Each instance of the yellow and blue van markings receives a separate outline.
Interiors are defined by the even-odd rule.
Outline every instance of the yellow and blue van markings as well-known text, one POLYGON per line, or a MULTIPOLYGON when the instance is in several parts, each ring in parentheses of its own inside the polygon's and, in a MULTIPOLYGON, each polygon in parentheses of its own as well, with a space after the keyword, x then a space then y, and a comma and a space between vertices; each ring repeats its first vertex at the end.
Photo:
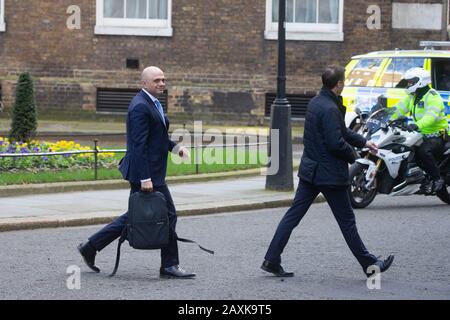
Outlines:
MULTIPOLYGON (((394 106, 400 101, 405 98, 407 94, 404 89, 382 87, 381 77, 391 62, 393 58, 399 57, 426 58, 424 62, 424 69, 431 70, 431 58, 450 58, 450 51, 437 51, 439 50, 429 51, 425 50, 423 51, 416 50, 412 51, 389 51, 373 52, 366 54, 353 57, 346 67, 346 77, 350 74, 360 59, 365 58, 383 58, 384 60, 380 65, 374 77, 376 87, 364 86, 366 87, 346 86, 342 94, 344 103, 347 107, 348 111, 354 111, 357 105, 362 110, 366 110, 372 107, 377 103, 379 96, 382 95, 387 98, 387 106, 390 107, 394 106)), ((450 126, 450 107, 449 103, 450 95, 450 91, 438 91, 444 101, 445 111, 450 126)))
MULTIPOLYGON (((379 97, 383 96, 387 98, 387 107, 393 107, 400 101, 405 98, 407 94, 404 89, 381 88, 371 87, 346 87, 343 92, 344 105, 346 105, 348 111, 353 112, 357 106, 362 110, 366 110, 372 108, 377 102, 379 97)), ((443 99, 446 114, 450 127, 450 107, 449 102, 450 96, 450 92, 446 91, 438 91, 443 99)))

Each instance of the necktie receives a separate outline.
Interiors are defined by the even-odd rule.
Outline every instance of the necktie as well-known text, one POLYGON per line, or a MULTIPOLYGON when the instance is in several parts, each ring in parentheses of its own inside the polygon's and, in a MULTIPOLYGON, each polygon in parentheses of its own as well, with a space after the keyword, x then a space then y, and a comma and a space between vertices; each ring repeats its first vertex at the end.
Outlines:
POLYGON ((163 121, 164 125, 166 125, 165 119, 164 117, 164 113, 161 103, 160 104, 159 100, 155 100, 155 105, 156 105, 159 112, 163 121))

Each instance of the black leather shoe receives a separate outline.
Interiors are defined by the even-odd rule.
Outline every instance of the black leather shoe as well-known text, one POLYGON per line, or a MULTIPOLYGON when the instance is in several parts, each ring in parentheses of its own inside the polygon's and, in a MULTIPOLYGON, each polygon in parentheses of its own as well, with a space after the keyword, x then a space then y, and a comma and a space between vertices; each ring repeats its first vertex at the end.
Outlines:
POLYGON ((84 261, 89 268, 95 272, 97 273, 101 272, 99 268, 95 266, 95 262, 96 250, 89 241, 88 242, 79 244, 77 248, 84 260, 84 261))
POLYGON ((285 272, 281 265, 272 263, 270 261, 266 260, 264 260, 263 265, 262 263, 261 269, 265 271, 273 274, 277 276, 278 277, 293 277, 295 273, 291 272, 285 272))
POLYGON ((167 268, 160 268, 160 275, 161 277, 170 278, 181 278, 185 279, 189 278, 193 278, 197 275, 194 273, 189 273, 187 272, 177 265, 167 268))
MULTIPOLYGON (((372 265, 378 267, 380 273, 385 271, 389 269, 394 260, 394 255, 392 254, 385 259, 383 260, 379 259, 372 265)), ((370 273, 368 273, 366 269, 365 272, 368 278, 374 274, 374 272, 370 273)))

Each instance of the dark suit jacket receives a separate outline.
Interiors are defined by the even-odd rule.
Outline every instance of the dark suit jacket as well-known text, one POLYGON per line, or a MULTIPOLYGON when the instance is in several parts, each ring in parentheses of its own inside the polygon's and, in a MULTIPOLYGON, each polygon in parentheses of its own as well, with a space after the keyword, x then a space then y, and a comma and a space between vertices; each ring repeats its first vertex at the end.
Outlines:
POLYGON ((165 126, 159 113, 151 98, 145 92, 141 90, 134 98, 131 102, 128 110, 127 121, 127 151, 125 157, 120 161, 119 169, 124 179, 133 183, 139 183, 143 180, 151 178, 155 187, 165 185, 165 181, 167 166, 168 153, 172 151, 176 143, 170 140, 168 135, 169 121, 165 116, 167 127, 165 126))
POLYGON ((349 182, 348 163, 353 163, 356 159, 356 154, 352 146, 359 147, 364 147, 366 143, 366 139, 347 128, 344 121, 345 108, 342 104, 342 98, 337 96, 331 91, 326 89, 322 89, 319 95, 312 99, 309 103, 305 119, 304 138, 304 151, 301 162, 298 176, 303 180, 312 184, 320 186, 348 186, 349 182))

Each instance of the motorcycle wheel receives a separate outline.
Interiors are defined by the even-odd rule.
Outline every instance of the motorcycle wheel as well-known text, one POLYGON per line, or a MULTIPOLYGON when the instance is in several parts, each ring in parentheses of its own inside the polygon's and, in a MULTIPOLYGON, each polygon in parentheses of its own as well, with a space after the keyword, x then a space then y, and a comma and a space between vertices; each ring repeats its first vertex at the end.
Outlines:
POLYGON ((450 185, 445 184, 442 190, 437 193, 438 198, 442 200, 444 202, 448 204, 450 204, 450 192, 449 194, 450 185))
POLYGON ((377 178, 374 179, 375 188, 368 190, 365 187, 368 181, 365 178, 368 166, 356 162, 351 166, 349 170, 350 185, 348 191, 352 207, 359 209, 367 207, 374 199, 377 193, 377 178))

